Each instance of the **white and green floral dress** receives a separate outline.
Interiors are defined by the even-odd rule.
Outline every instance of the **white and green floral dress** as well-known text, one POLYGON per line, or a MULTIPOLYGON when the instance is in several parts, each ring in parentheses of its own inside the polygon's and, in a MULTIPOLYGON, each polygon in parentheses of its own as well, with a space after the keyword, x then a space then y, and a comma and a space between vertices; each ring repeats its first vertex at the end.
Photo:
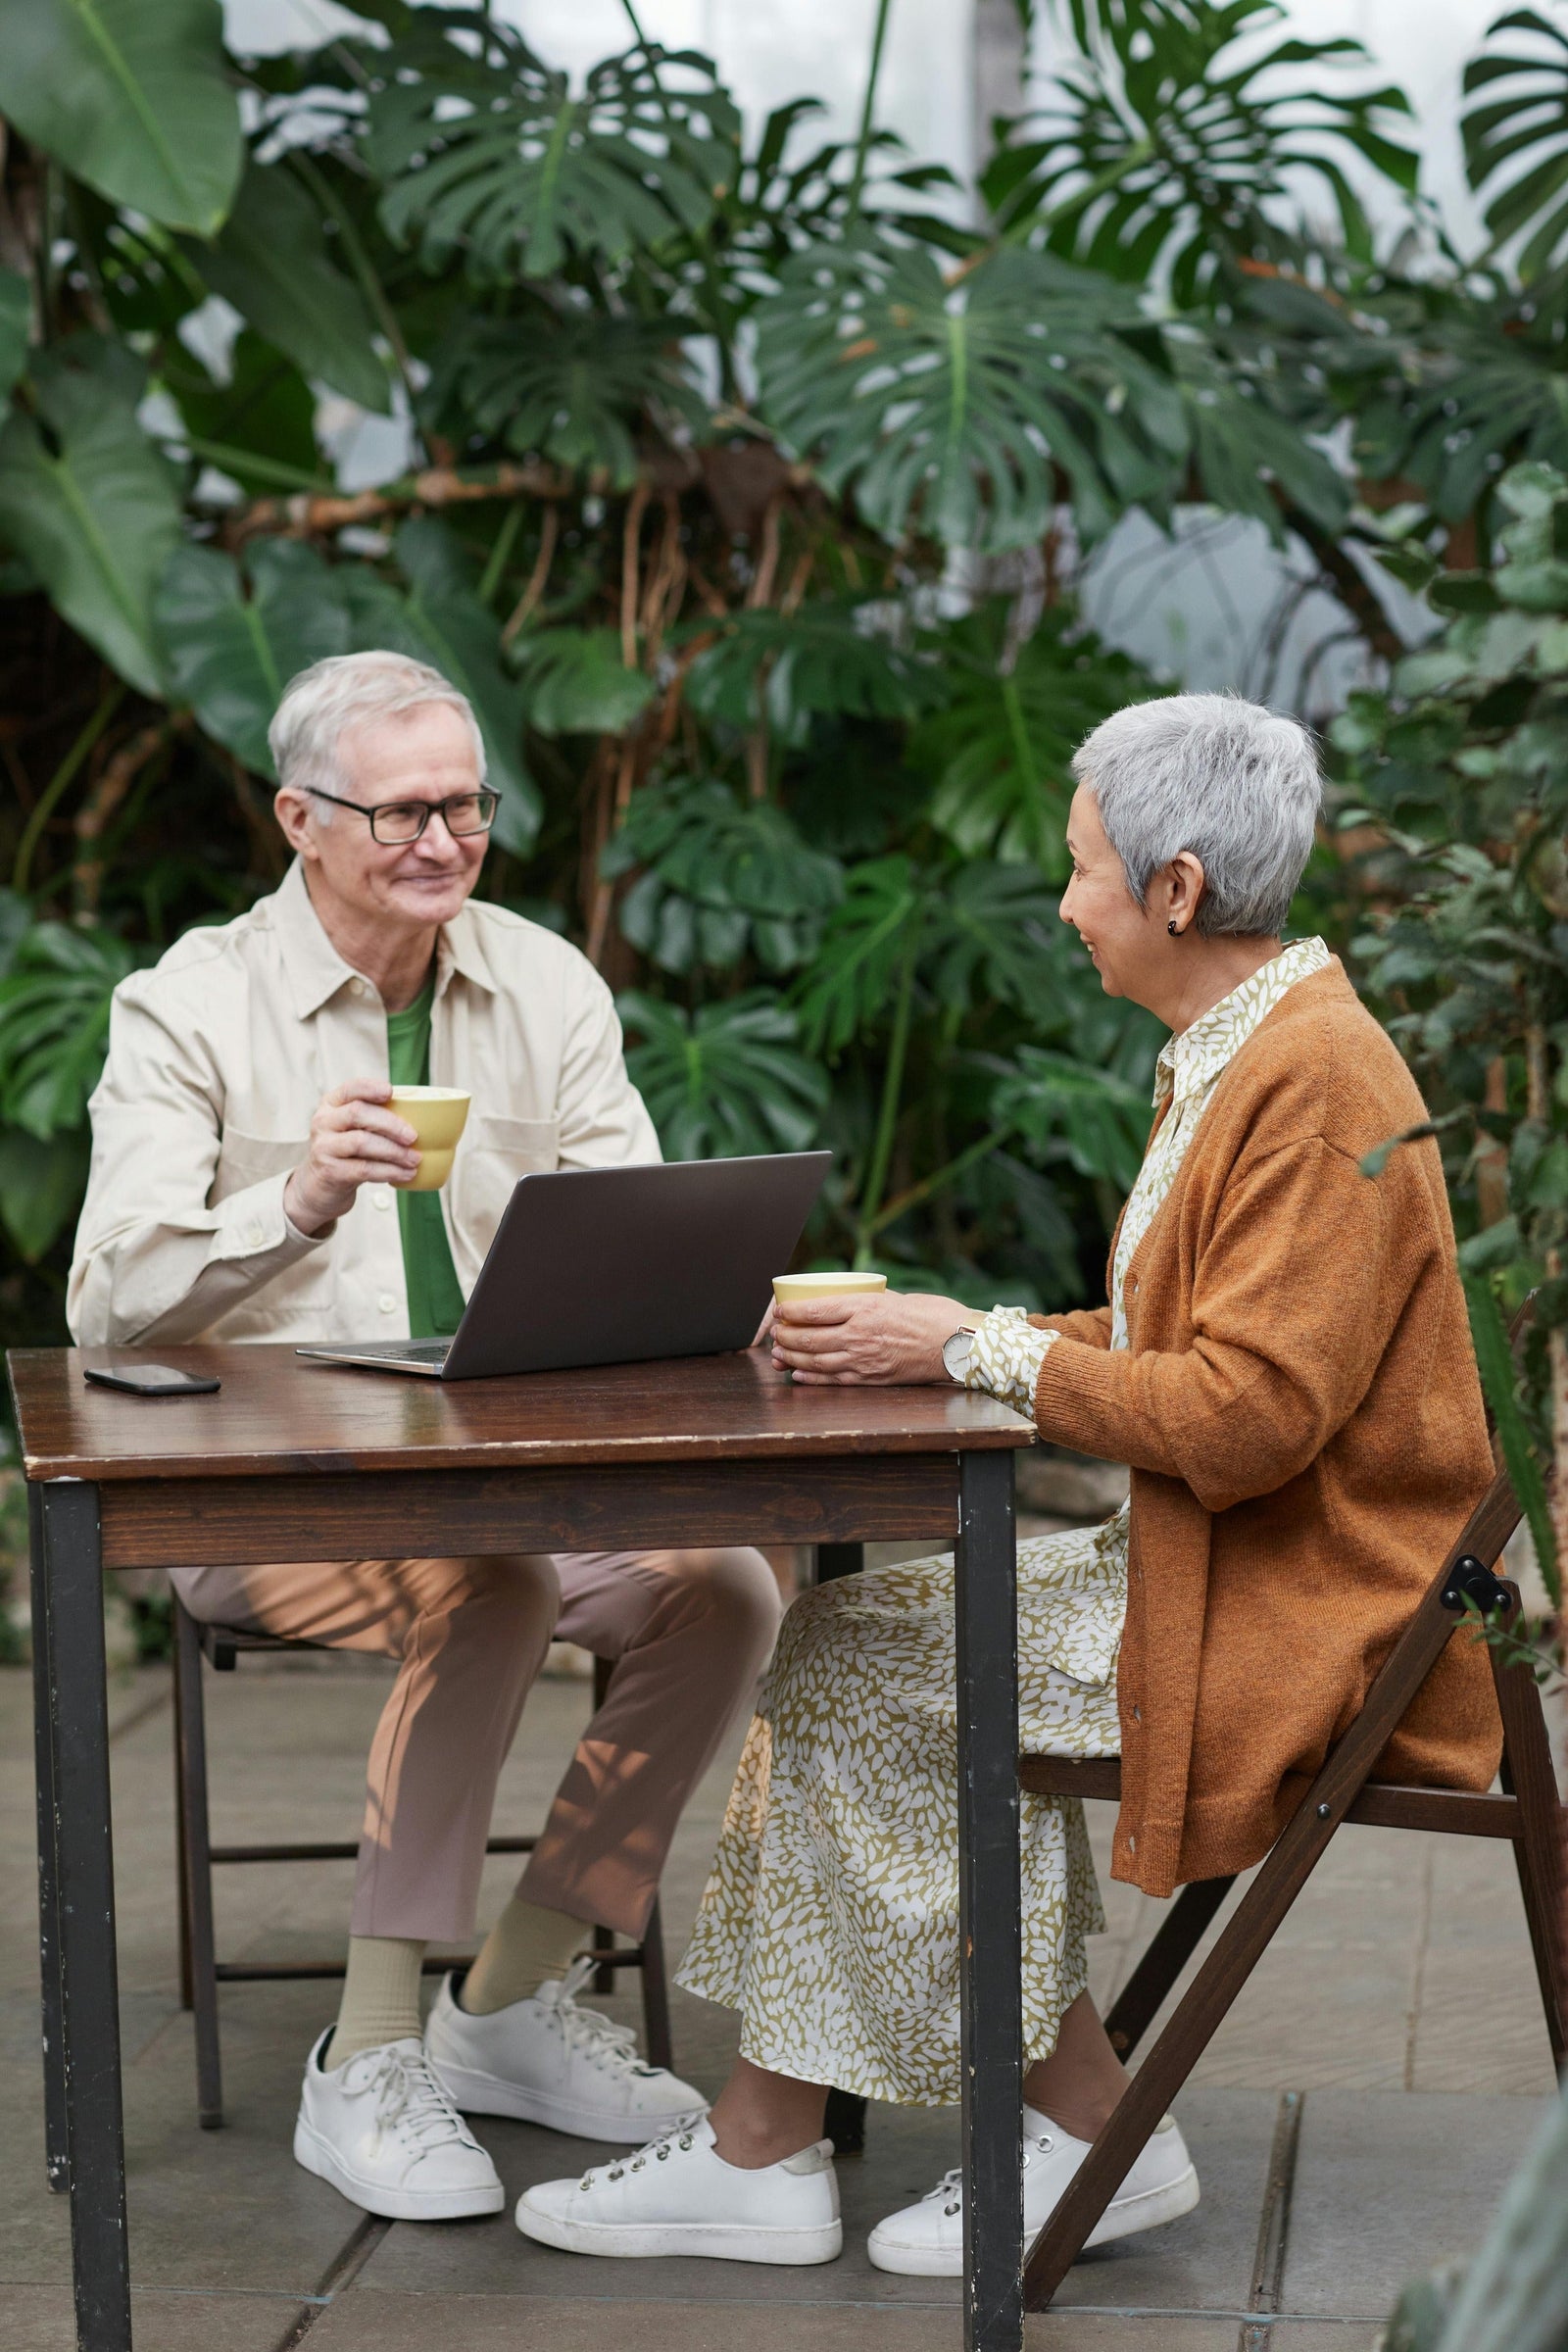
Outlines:
MULTIPOLYGON (((802 1595, 788 1612, 735 1779, 712 1873, 678 1981, 689 1990, 744 2012, 741 2051, 758 2066, 897 2103, 939 2106, 959 2098, 957 1838, 953 1559, 946 1555, 841 1579, 802 1595)), ((1028 1540, 1018 1545, 1019 1731, 1025 1750, 1090 1756, 1119 1752, 1115 1667, 1126 1602, 1127 1506, 1099 1529, 1028 1540)), ((1170 1189, 1220 1072, 1288 988, 1330 961, 1316 939, 1294 944, 1165 1047, 1158 1061, 1154 1105, 1170 1102, 1128 1201, 1113 1266, 1111 1347, 1127 1346, 1121 1278, 1170 1189)), ((1050 2054, 1064 2011, 1087 1986, 1086 1937, 1104 1926, 1080 1803, 1025 1793, 1022 1799, 1023 2012, 1027 2057, 1050 2054)), ((1030 1326, 1021 1309, 997 1307, 978 1328, 967 1380, 1029 1414, 1041 1361, 1056 1335, 1030 1326)))

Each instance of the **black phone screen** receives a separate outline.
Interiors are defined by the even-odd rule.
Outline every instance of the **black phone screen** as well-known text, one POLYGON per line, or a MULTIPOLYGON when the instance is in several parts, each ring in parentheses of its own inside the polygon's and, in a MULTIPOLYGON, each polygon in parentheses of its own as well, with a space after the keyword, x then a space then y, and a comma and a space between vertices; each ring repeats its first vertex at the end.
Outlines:
POLYGON ((88 1383, 139 1396, 158 1396, 216 1393, 221 1386, 217 1379, 188 1372, 170 1366, 148 1363, 107 1367, 84 1367, 84 1378, 88 1383))

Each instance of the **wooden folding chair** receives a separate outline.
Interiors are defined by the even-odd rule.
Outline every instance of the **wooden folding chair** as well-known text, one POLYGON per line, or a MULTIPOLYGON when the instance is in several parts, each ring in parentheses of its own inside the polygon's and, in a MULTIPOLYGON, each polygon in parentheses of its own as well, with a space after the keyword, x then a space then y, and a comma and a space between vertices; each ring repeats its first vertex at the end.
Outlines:
MULTIPOLYGON (((1500 1472, 1473 1514, 1368 1692, 1362 1711, 1334 1750, 1268 1855, 1028 2255, 1024 2284, 1027 2309, 1047 2308, 1144 2144, 1186 2081, 1343 1822, 1505 1838, 1512 1840, 1553 2058, 1560 2069, 1568 2053, 1568 1992, 1562 1953, 1562 1823, 1540 1690, 1528 1665, 1489 1651, 1503 1729, 1502 1794, 1375 1783, 1368 1778, 1470 1602, 1504 1632, 1519 1619, 1520 1592, 1493 1570, 1522 1515, 1508 1477, 1500 1472)), ((1234 1883, 1223 1877, 1184 1887, 1105 2021, 1110 2040, 1124 2058, 1136 2048, 1234 1883)), ((1082 1760, 1038 1755, 1020 1759, 1020 1786, 1028 1792, 1120 1800, 1120 1759, 1082 1760)))

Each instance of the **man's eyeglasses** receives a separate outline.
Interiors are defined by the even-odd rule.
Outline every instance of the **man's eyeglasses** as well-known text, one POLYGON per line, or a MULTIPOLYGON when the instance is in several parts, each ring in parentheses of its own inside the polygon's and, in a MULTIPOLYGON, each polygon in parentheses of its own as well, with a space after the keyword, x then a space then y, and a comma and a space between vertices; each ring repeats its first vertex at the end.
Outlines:
POLYGON ((454 796, 435 803, 417 802, 390 803, 368 806, 341 798, 315 787, 301 787, 313 796, 354 810, 368 820, 373 838, 383 846, 405 846, 421 838, 431 815, 439 811, 450 834, 457 838, 487 832, 492 825, 500 798, 499 792, 490 788, 454 796))

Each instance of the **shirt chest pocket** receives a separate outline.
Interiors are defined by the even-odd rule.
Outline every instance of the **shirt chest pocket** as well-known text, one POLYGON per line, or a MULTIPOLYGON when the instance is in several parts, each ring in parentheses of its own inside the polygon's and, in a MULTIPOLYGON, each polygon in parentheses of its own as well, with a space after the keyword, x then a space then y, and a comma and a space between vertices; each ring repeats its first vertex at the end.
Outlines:
POLYGON ((556 1120, 520 1120, 497 1115, 472 1113, 452 1173, 454 1220, 481 1256, 489 1247, 517 1178, 527 1174, 554 1171, 559 1163, 560 1127, 556 1120))
POLYGON ((216 1206, 230 1196, 276 1175, 289 1173, 306 1159, 310 1148, 308 1135, 284 1137, 261 1136, 226 1124, 221 1131, 219 1160, 209 1197, 209 1206, 216 1206))

